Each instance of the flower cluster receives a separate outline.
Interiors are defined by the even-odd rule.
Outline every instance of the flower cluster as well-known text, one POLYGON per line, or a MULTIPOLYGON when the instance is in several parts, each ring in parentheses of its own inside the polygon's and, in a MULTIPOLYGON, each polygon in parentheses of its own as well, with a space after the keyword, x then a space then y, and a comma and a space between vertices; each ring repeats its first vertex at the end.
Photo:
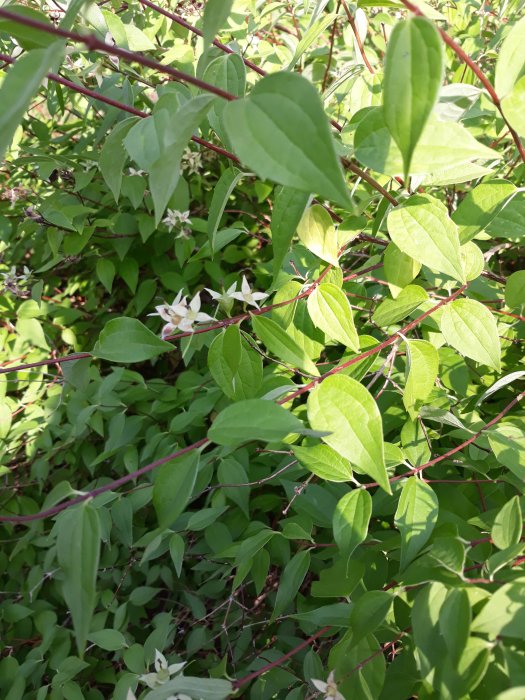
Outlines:
POLYGON ((182 228, 181 234, 184 234, 186 230, 183 225, 190 222, 189 211, 182 212, 177 210, 167 209, 165 218, 161 222, 168 227, 168 231, 171 233, 172 230, 180 225, 182 228))
POLYGON ((30 269, 24 265, 22 274, 17 274, 16 268, 13 265, 8 272, 0 273, 0 275, 3 279, 3 290, 8 291, 17 296, 25 296, 28 294, 22 288, 27 285, 32 273, 30 269))
POLYGON ((156 312, 149 315, 153 316, 158 315, 166 322, 162 329, 161 335, 163 339, 170 335, 177 329, 186 332, 193 332, 193 323, 200 323, 215 320, 207 314, 200 311, 201 303, 199 292, 198 292, 188 304, 187 298, 182 296, 182 291, 179 291, 172 304, 166 304, 156 306, 156 312))
POLYGON ((182 156, 181 161, 181 169, 189 174, 198 174, 202 167, 202 155, 200 152, 191 150, 190 148, 186 148, 182 156))
MULTIPOLYGON (((155 307, 156 312, 148 315, 153 316, 159 316, 166 322, 161 331, 161 337, 165 339, 177 330, 190 333, 194 331, 193 324, 214 321, 215 319, 200 310, 201 304, 200 293, 196 293, 189 303, 180 290, 171 304, 164 303, 155 307)), ((237 283, 235 283, 222 293, 206 288, 211 297, 227 310, 231 308, 234 299, 259 308, 258 302, 267 298, 268 294, 252 290, 244 274, 240 291, 236 291, 237 283)))

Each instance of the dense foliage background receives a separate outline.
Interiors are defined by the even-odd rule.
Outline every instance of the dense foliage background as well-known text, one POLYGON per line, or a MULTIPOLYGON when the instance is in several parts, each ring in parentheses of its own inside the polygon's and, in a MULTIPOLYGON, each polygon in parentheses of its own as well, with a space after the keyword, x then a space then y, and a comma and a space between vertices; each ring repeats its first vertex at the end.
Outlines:
POLYGON ((522 700, 525 696, 525 577, 522 535, 525 473, 525 425, 523 379, 525 188, 525 22, 521 0, 472 1, 338 0, 211 0, 207 2, 31 0, 0 6, 0 156, 4 156, 0 205, 0 539, 0 696, 5 700, 50 700, 278 698, 522 700))

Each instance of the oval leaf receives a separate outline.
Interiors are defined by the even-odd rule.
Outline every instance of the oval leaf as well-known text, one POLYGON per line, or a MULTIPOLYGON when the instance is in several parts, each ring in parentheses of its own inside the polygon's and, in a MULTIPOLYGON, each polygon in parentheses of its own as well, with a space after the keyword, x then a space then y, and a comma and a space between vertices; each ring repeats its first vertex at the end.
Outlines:
POLYGON ((338 257, 338 248, 337 235, 331 218, 328 212, 320 205, 315 205, 306 210, 299 223, 297 230, 298 235, 302 243, 315 255, 324 260, 336 266, 339 266, 338 257))
POLYGON ((260 440, 268 442, 279 441, 291 433, 301 433, 305 432, 304 426, 300 420, 280 405, 261 399, 252 399, 241 401, 226 408, 216 417, 208 432, 208 438, 219 445, 229 445, 238 444, 250 440, 260 440))
POLYGON ((437 521, 439 504, 436 494, 428 484, 413 476, 405 482, 395 515, 395 523, 401 534, 401 553, 400 570, 402 571, 416 556, 429 539, 437 521))
POLYGON ((350 557, 357 546, 363 542, 366 538, 372 510, 372 499, 368 491, 361 489, 355 489, 342 497, 337 504, 333 519, 333 526, 334 538, 339 548, 344 555, 350 557))
POLYGON ((316 288, 308 298, 307 305, 308 311, 314 324, 323 331, 331 338, 341 343, 355 352, 359 352, 359 338, 355 326, 351 308, 345 293, 336 285, 329 283, 323 283, 316 288))
POLYGON ((387 493, 391 492, 385 465, 381 414, 373 398, 366 388, 350 377, 333 375, 327 378, 315 389, 310 393, 307 404, 309 422, 314 430, 325 431, 330 434, 323 437, 323 441, 377 482, 387 493))
POLYGON ((99 338, 92 351, 93 356, 113 362, 131 363, 144 361, 174 349, 173 345, 160 339, 137 319, 122 317, 108 321, 100 334, 99 338))

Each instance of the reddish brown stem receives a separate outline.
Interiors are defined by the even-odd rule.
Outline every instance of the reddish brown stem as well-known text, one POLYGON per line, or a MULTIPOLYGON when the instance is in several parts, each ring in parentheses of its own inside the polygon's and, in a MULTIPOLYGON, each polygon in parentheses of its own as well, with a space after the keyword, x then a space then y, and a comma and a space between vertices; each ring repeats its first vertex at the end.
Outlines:
POLYGON ((257 678, 268 671, 281 665, 286 661, 291 658, 318 638, 330 630, 332 626, 325 626, 302 642, 289 652, 278 659, 270 663, 240 679, 233 681, 232 686, 236 690, 257 678))
MULTIPOLYGON (((180 16, 155 4, 149 0, 138 0, 141 4, 150 8, 170 19, 194 34, 201 37, 203 36, 203 32, 190 24, 180 16)), ((242 58, 243 62, 250 68, 262 76, 266 75, 265 71, 255 64, 247 59, 242 58)), ((224 52, 230 54, 235 53, 231 48, 223 44, 217 40, 214 40, 212 44, 224 52)))
POLYGON ((354 18, 351 13, 345 0, 341 0, 344 9, 351 27, 362 58, 367 68, 371 74, 374 74, 375 72, 368 59, 364 50, 364 48, 356 26, 354 18))

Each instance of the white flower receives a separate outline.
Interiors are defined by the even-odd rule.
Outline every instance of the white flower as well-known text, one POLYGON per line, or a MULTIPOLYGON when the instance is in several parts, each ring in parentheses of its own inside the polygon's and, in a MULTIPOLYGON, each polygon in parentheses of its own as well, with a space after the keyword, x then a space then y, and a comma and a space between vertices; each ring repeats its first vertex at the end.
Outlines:
POLYGON ((129 176, 141 176, 145 174, 145 171, 140 169, 138 170, 132 167, 130 167, 129 166, 128 171, 129 176))
POLYGON ((198 174, 202 166, 202 157, 201 153, 196 151, 192 151, 190 148, 186 148, 182 156, 181 161, 181 166, 182 170, 186 170, 190 174, 198 174))
POLYGON ((189 211, 182 212, 175 210, 167 209, 167 215, 162 221, 168 228, 170 233, 174 228, 180 224, 189 223, 189 211))
POLYGON ((87 75, 93 75, 99 88, 102 84, 103 80, 104 68, 103 64, 99 61, 97 61, 88 72, 87 75))
POLYGON ((257 308, 259 308, 258 301, 262 301, 268 297, 268 294, 260 292, 252 292, 252 291, 247 281, 245 276, 243 275, 241 287, 241 292, 233 292, 230 296, 247 304, 255 306, 257 308))
POLYGON ((211 295, 212 298, 220 303, 223 302, 227 302, 231 299, 235 299, 234 294, 236 291, 237 284, 235 281, 225 292, 219 293, 215 291, 208 288, 205 288, 207 292, 211 295))
POLYGON ((161 335, 163 339, 171 334, 178 329, 184 332, 192 332, 194 323, 213 321, 214 319, 204 312, 200 312, 201 302, 199 292, 195 295, 188 305, 186 297, 182 297, 182 291, 179 292, 171 305, 167 304, 156 306, 156 313, 148 314, 152 316, 159 315, 166 323, 162 329, 161 335))
POLYGON ((169 665, 164 655, 156 649, 155 651, 155 662, 154 660, 155 673, 142 674, 139 678, 139 680, 150 688, 154 689, 166 683, 172 676, 178 674, 182 670, 185 665, 185 662, 169 665))
POLYGON ((345 700, 344 696, 337 690, 337 686, 334 678, 334 674, 332 670, 328 677, 327 682, 315 679, 311 679, 311 681, 316 688, 325 694, 325 700, 345 700))

